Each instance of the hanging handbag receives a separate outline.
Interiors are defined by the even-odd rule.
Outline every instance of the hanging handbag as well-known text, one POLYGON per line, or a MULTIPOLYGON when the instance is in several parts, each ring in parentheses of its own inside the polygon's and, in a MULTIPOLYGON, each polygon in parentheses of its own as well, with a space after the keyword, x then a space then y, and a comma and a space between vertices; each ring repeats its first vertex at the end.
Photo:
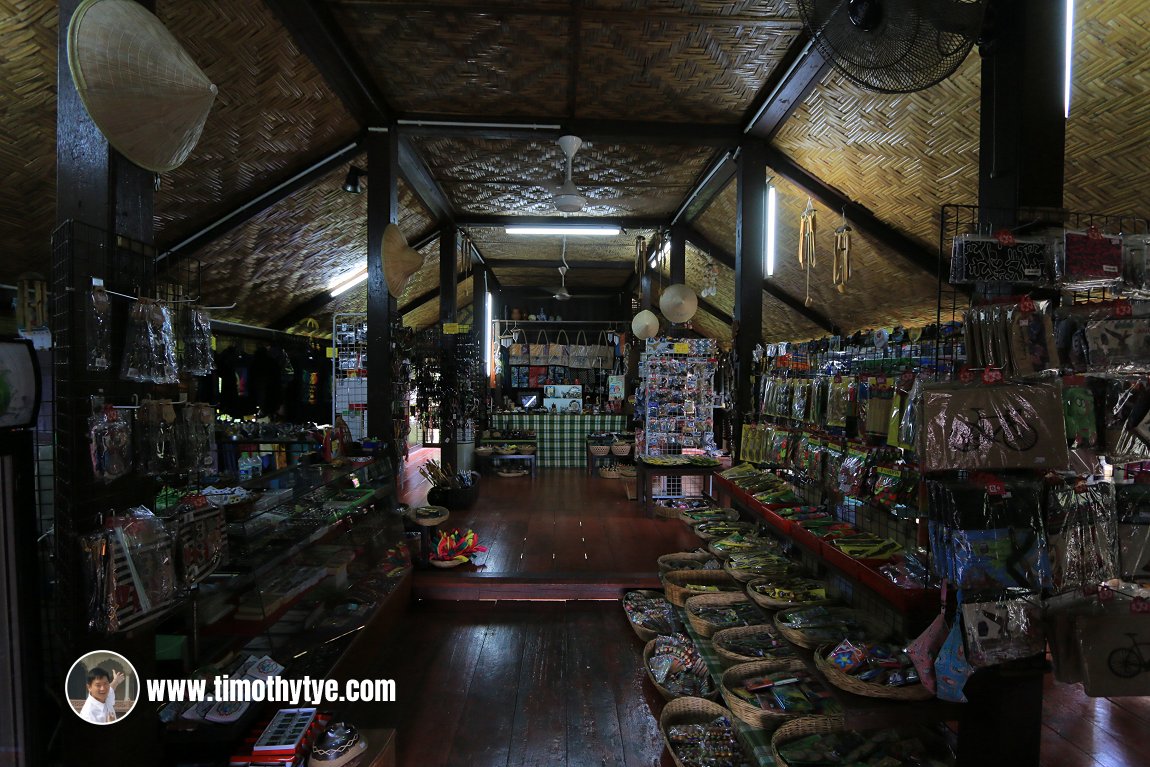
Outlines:
POLYGON ((540 330, 537 335, 536 342, 529 344, 529 364, 533 366, 544 366, 548 364, 549 352, 549 346, 547 337, 545 331, 540 330))
POLYGON ((974 671, 966 658, 961 627, 961 595, 959 595, 960 611, 939 651, 934 666, 936 685, 936 696, 942 700, 952 702, 967 702, 962 690, 967 680, 974 671))
POLYGON ((947 582, 944 578, 941 585, 940 612, 924 632, 915 639, 907 646, 906 651, 918 673, 921 684, 932 693, 936 692, 935 664, 939 653, 947 637, 948 629, 946 617, 947 582))
POLYGON ((555 341, 548 344, 548 353, 547 364, 550 366, 561 366, 566 367, 569 363, 569 340, 565 331, 561 329, 557 334, 555 341))
POLYGON ((512 343, 509 347, 509 365, 530 365, 530 347, 528 343, 524 342, 522 343, 512 343))
POLYGON ((578 331, 576 338, 576 342, 569 347, 568 366, 577 369, 588 369, 592 367, 589 352, 590 348, 586 341, 586 337, 584 331, 578 331))
POLYGON ((608 343, 608 340, 605 332, 600 332, 599 343, 592 347, 592 362, 591 367, 598 370, 609 370, 613 368, 614 347, 608 343))

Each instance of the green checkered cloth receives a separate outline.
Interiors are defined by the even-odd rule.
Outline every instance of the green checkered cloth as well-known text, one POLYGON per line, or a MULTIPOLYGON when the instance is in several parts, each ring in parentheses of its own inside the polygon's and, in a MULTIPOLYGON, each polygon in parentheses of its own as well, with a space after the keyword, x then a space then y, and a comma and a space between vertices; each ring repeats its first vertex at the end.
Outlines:
MULTIPOLYGON (((733 723, 738 738, 753 762, 761 767, 775 767, 776 763, 770 745, 770 734, 761 729, 751 727, 734 716, 733 723)), ((720 659, 714 651, 711 640, 700 636, 691 625, 685 609, 676 607, 687 633, 693 641, 707 665, 716 685, 721 688, 721 680, 724 669, 720 659)))
POLYGON ((535 431, 538 447, 536 462, 540 468, 586 468, 586 438, 588 434, 604 432, 620 432, 626 429, 626 417, 619 415, 527 414, 496 414, 492 416, 491 428, 495 430, 535 431))

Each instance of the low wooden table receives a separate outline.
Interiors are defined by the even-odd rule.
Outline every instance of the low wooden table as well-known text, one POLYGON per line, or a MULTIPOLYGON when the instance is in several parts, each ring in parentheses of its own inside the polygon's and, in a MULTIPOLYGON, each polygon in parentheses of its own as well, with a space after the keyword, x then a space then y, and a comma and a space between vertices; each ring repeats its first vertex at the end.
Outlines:
POLYGON ((521 461, 527 463, 530 476, 534 477, 536 473, 536 454, 504 454, 495 453, 485 456, 479 456, 490 463, 496 460, 508 460, 521 461))
MULTIPOLYGON (((640 458, 636 460, 637 474, 636 481, 639 500, 648 514, 653 514, 652 504, 653 498, 652 484, 657 476, 676 477, 697 476, 710 478, 718 467, 689 465, 675 466, 657 466, 649 465, 640 458)), ((705 492, 710 496, 710 488, 706 487, 705 492)))

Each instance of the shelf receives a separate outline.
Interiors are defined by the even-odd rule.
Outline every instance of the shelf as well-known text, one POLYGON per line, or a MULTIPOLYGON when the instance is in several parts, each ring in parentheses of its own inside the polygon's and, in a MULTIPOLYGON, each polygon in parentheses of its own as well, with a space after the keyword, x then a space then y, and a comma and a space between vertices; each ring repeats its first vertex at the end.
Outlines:
POLYGON ((791 540, 814 555, 831 569, 872 592, 895 609, 903 613, 936 610, 938 605, 938 590, 921 588, 909 589, 900 587, 882 575, 876 567, 865 561, 853 559, 825 542, 801 526, 776 514, 770 505, 764 504, 715 471, 713 481, 720 490, 719 495, 737 501, 748 510, 756 514, 776 533, 791 540))

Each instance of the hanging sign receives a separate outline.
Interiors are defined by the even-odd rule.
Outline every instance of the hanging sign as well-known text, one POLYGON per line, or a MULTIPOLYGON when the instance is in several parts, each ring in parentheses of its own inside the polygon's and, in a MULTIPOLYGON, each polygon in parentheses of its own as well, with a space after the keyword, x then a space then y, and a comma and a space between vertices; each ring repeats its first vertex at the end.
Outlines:
POLYGON ((471 324, 455 323, 443 323, 442 332, 446 335, 468 334, 471 329, 471 324))
POLYGON ((685 342, 676 342, 673 347, 673 353, 678 354, 690 354, 690 344, 685 342))

